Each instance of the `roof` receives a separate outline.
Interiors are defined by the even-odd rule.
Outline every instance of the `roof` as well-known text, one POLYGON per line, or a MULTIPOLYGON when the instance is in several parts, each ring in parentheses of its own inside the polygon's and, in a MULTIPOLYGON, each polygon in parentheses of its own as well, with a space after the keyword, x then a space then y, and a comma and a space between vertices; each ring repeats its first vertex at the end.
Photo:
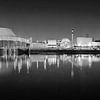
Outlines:
POLYGON ((16 36, 12 30, 8 28, 0 28, 0 37, 15 37, 16 36))

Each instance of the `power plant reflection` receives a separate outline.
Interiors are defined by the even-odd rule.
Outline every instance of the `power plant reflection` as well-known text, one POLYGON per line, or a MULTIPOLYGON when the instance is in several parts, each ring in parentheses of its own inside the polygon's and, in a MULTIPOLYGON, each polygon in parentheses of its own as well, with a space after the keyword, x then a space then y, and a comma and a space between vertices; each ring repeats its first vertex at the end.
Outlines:
MULTIPOLYGON (((17 56, 18 55, 14 56, 0 56, 0 74, 9 72, 14 71, 16 71, 17 70, 19 74, 23 68, 26 68, 27 69, 27 73, 29 73, 32 68, 32 67, 36 67, 36 69, 40 69, 38 68, 43 67, 44 70, 47 70, 48 67, 46 66, 56 66, 57 69, 61 68, 63 65, 64 64, 68 65, 66 64, 70 63, 71 65, 71 71, 72 69, 71 73, 72 77, 74 74, 73 67, 77 67, 81 69, 84 67, 88 67, 91 68, 93 62, 100 62, 100 54, 94 55, 83 54, 79 55, 69 55, 66 54, 62 55, 33 55, 25 56, 27 55, 17 56)), ((67 67, 66 65, 65 67, 67 67)))

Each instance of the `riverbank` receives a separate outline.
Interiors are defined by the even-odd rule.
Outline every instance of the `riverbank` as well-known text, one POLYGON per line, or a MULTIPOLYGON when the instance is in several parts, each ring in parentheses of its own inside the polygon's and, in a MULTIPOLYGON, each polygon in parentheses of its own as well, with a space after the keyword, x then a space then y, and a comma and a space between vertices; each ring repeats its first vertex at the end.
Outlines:
POLYGON ((46 53, 47 54, 54 54, 52 53, 60 54, 100 54, 100 50, 43 50, 39 49, 41 50, 30 50, 30 54, 42 54, 46 53))
POLYGON ((100 50, 75 50, 71 49, 69 50, 61 49, 63 50, 53 49, 32 49, 26 48, 28 49, 22 49, 18 48, 18 49, 13 50, 15 49, 10 49, 4 50, 6 49, 0 49, 0 55, 15 55, 13 54, 17 55, 28 54, 26 55, 39 54, 100 54, 100 50))

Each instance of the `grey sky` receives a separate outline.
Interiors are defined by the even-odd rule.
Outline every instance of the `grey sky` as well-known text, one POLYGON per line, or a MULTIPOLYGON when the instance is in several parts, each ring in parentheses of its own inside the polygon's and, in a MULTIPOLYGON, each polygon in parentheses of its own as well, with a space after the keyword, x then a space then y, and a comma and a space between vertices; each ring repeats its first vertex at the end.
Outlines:
POLYGON ((2 1, 0 4, 0 26, 3 27, 7 27, 13 29, 14 32, 19 36, 25 37, 29 37, 32 36, 34 41, 35 40, 40 39, 38 40, 50 39, 56 39, 67 38, 71 38, 71 30, 74 26, 76 28, 75 33, 76 36, 84 36, 87 34, 88 34, 96 39, 100 39, 100 8, 98 3, 94 2, 85 1, 81 2, 77 1, 70 1, 66 2, 60 1, 47 1, 49 0, 43 1, 26 1, 15 1, 12 0, 8 1, 2 1))

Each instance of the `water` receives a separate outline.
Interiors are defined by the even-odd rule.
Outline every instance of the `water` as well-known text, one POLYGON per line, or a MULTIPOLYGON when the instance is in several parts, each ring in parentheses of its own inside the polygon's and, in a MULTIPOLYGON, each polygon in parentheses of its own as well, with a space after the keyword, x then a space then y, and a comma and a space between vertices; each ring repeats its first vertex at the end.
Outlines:
POLYGON ((49 98, 56 97, 77 98, 79 99, 88 96, 88 97, 95 96, 99 96, 100 94, 100 56, 99 54, 95 55, 81 55, 70 55, 64 54, 62 55, 33 55, 25 56, 27 55, 15 56, 1 56, 0 59, 0 94, 3 95, 7 96, 16 97, 20 96, 27 97, 25 96, 36 98, 49 98))

